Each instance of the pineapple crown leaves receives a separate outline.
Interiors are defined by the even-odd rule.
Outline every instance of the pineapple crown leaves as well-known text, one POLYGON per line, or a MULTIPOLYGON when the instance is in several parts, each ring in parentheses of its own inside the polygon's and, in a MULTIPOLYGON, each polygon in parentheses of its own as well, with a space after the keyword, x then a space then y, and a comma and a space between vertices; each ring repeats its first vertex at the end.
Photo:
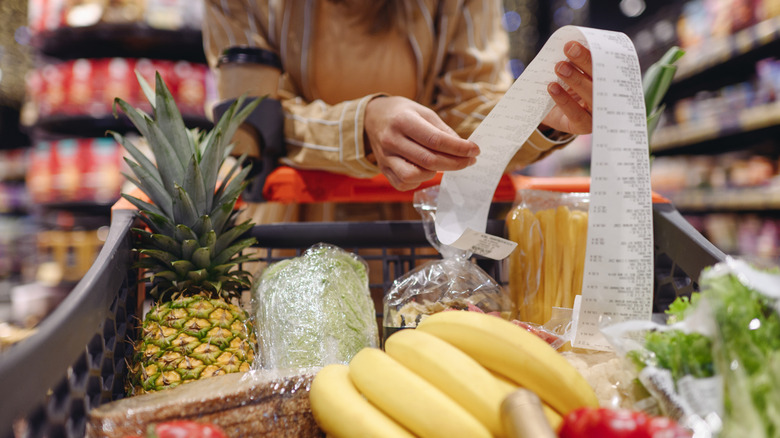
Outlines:
POLYGON ((151 222, 160 227, 164 227, 164 218, 172 218, 170 226, 165 231, 172 231, 172 225, 182 223, 193 228, 203 215, 209 215, 218 230, 225 226, 236 200, 247 184, 246 179, 252 166, 244 166, 246 156, 240 157, 217 188, 219 171, 232 149, 231 139, 240 125, 259 103, 259 99, 244 105, 244 96, 235 101, 211 131, 205 133, 187 129, 171 94, 158 72, 154 92, 142 76, 137 75, 142 88, 154 111, 153 118, 119 98, 115 99, 114 111, 117 116, 117 107, 125 113, 136 128, 147 141, 157 162, 156 166, 128 139, 115 132, 110 133, 128 152, 131 157, 125 159, 133 175, 124 175, 149 197, 151 203, 142 201, 128 194, 121 195, 142 211, 152 213, 151 222))
POLYGON ((153 110, 152 117, 121 99, 115 99, 114 113, 121 109, 148 143, 156 165, 130 140, 114 131, 110 133, 129 153, 125 159, 132 174, 124 175, 145 194, 149 202, 123 192, 123 197, 139 210, 139 216, 149 230, 133 229, 139 239, 138 252, 143 255, 136 265, 146 269, 147 277, 154 285, 150 294, 159 300, 163 300, 189 288, 231 297, 239 290, 249 286, 251 275, 235 267, 253 258, 240 255, 242 251, 256 242, 254 238, 240 238, 254 225, 248 221, 235 226, 235 203, 247 184, 246 180, 251 168, 244 165, 247 156, 239 157, 220 182, 219 173, 233 146, 230 141, 240 125, 259 103, 259 98, 245 104, 245 97, 237 99, 209 132, 187 128, 170 92, 158 72, 155 78, 155 90, 137 73, 139 83, 153 110))

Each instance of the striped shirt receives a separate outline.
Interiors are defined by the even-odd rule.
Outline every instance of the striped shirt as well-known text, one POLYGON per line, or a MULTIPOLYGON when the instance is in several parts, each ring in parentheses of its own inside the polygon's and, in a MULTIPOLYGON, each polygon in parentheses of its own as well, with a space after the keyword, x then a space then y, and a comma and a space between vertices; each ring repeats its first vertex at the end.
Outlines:
MULTIPOLYGON (((206 0, 204 27, 204 49, 215 74, 220 99, 233 99, 244 93, 255 96, 268 95, 280 100, 285 114, 284 130, 287 152, 281 163, 299 168, 325 170, 357 177, 374 177, 380 170, 365 155, 363 124, 366 104, 373 97, 386 93, 388 75, 367 75, 352 78, 363 95, 349 96, 350 71, 364 72, 369 62, 378 62, 389 68, 399 59, 411 59, 416 64, 402 74, 389 76, 400 90, 410 90, 408 97, 431 108, 462 137, 467 138, 512 83, 507 66, 509 42, 501 23, 502 7, 500 0, 409 0, 412 10, 401 37, 380 42, 370 41, 379 55, 362 59, 351 52, 361 42, 360 28, 344 18, 323 15, 328 11, 324 0, 206 0), (256 47, 276 53, 281 59, 283 71, 260 64, 219 63, 219 57, 227 48, 256 47), (340 84, 319 75, 333 74, 335 69, 346 76, 344 91, 318 90, 317 84, 340 84)), ((571 140, 551 140, 536 130, 510 163, 512 169, 532 163, 571 140)))

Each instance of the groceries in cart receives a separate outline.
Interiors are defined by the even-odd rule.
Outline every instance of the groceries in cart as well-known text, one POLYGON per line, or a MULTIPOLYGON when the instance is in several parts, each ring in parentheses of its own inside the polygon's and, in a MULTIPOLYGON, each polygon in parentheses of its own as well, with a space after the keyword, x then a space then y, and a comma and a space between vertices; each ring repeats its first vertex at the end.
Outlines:
POLYGON ((257 288, 254 297, 259 346, 259 366, 267 369, 312 367, 335 363, 346 363, 363 347, 378 347, 378 332, 374 304, 369 293, 368 266, 361 257, 335 246, 321 243, 308 248, 301 256, 285 259, 267 267, 257 281, 257 288))
POLYGON ((678 298, 666 312, 668 318, 665 324, 643 321, 629 321, 608 326, 603 330, 617 351, 636 367, 638 379, 650 394, 657 410, 702 436, 738 437, 776 437, 780 431, 780 417, 775 414, 780 408, 780 280, 779 269, 759 269, 742 260, 730 258, 705 270, 700 277, 700 291, 691 296, 678 298))
POLYGON ((587 237, 589 193, 568 193, 539 190, 519 190, 518 201, 505 218, 508 238, 519 245, 509 257, 509 287, 514 305, 513 313, 522 321, 543 325, 550 321, 556 308, 572 309, 576 295, 581 295, 587 237))
POLYGON ((434 186, 416 192, 414 198, 415 209, 420 213, 427 240, 441 255, 441 259, 435 259, 418 266, 395 280, 392 286, 385 294, 383 301, 383 338, 400 329, 416 327, 430 315, 447 310, 464 310, 471 309, 487 313, 508 317, 511 309, 510 296, 500 284, 471 259, 472 253, 439 243, 434 230, 436 205, 439 186, 434 186))

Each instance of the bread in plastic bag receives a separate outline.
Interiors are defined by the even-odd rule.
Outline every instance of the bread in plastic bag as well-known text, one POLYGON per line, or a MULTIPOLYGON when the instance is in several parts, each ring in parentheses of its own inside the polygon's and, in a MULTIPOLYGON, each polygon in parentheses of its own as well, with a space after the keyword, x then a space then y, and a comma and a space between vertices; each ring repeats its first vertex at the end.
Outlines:
POLYGON ((90 411, 86 431, 86 438, 123 438, 131 436, 146 436, 148 425, 184 419, 216 424, 222 428, 228 437, 266 437, 270 438, 293 437, 323 437, 324 434, 317 424, 311 411, 309 399, 310 387, 318 368, 295 370, 260 370, 215 376, 181 385, 167 390, 130 397, 103 404, 90 411))
POLYGON ((635 363, 639 370, 639 379, 655 400, 661 412, 693 430, 696 437, 744 437, 759 438, 780 436, 780 276, 777 269, 770 271, 757 269, 740 260, 728 257, 725 261, 703 270, 700 279, 700 293, 694 293, 691 299, 679 298, 668 309, 669 320, 666 325, 648 321, 628 321, 604 326, 602 331, 618 352, 635 363))
POLYGON ((509 257, 509 290, 516 307, 514 312, 519 320, 542 325, 550 320, 554 308, 572 308, 575 296, 581 294, 587 236, 589 195, 585 193, 571 193, 525 189, 518 191, 518 202, 506 216, 507 237, 519 245, 509 257))
POLYGON ((449 309, 467 310, 471 305, 486 313, 496 312, 508 318, 511 307, 510 296, 499 283, 476 264, 470 260, 472 253, 439 243, 434 230, 436 202, 439 187, 435 186, 415 192, 414 207, 421 214, 427 240, 441 254, 443 258, 429 261, 411 270, 397 279, 386 293, 383 300, 384 314, 384 338, 399 329, 416 327, 424 318, 432 314, 449 309))
POLYGON ((254 295, 259 348, 259 366, 266 369, 323 366, 330 363, 346 363, 363 347, 378 347, 378 328, 374 304, 370 296, 367 264, 360 256, 333 245, 321 243, 308 248, 301 256, 276 262, 265 269, 257 282, 257 289, 254 295))

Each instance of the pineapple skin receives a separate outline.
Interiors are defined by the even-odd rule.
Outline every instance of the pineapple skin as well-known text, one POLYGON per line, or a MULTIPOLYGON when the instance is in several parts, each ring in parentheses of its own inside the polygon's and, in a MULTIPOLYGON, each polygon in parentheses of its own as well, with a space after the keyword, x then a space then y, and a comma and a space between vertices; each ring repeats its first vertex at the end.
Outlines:
POLYGON ((175 387, 188 382, 219 375, 250 370, 255 357, 256 341, 254 328, 248 313, 240 307, 221 298, 209 298, 205 293, 191 296, 182 295, 173 300, 153 305, 145 317, 142 326, 142 335, 135 344, 135 351, 127 389, 129 395, 138 395, 175 387))

